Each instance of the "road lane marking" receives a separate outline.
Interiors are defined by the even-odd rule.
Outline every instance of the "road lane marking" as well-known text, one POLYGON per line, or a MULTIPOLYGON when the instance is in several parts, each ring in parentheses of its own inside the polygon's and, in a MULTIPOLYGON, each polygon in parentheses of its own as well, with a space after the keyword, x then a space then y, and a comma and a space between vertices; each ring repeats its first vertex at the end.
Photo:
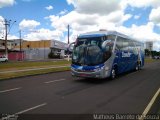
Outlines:
POLYGON ((30 111, 41 107, 47 105, 47 103, 42 103, 44 104, 40 104, 36 106, 23 110, 19 112, 15 113, 15 115, 17 115, 30 111))
POLYGON ((142 114, 142 116, 138 119, 140 120, 144 120, 146 118, 144 118, 147 114, 151 108, 159 94, 160 94, 160 87, 153 97, 147 106, 142 114))
POLYGON ((67 80, 65 79, 60 79, 58 80, 54 80, 45 82, 43 83, 49 84, 47 83, 52 83, 62 81, 67 80))
POLYGON ((18 116, 16 115, 22 114, 29 111, 39 108, 43 106, 47 105, 47 103, 44 103, 39 105, 26 109, 11 115, 5 116, 7 117, 2 117, 2 119, 0 119, 1 120, 9 120, 13 118, 15 119, 16 118, 17 120, 18 116))
POLYGON ((3 93, 13 91, 21 89, 23 87, 19 87, 17 88, 9 89, 0 91, 0 93, 3 93))

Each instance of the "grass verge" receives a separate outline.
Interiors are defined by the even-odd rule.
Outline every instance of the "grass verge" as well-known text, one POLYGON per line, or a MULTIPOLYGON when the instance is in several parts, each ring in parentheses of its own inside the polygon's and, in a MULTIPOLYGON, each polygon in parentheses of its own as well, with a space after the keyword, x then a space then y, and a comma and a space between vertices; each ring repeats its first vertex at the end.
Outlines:
POLYGON ((70 61, 62 60, 59 61, 41 61, 35 62, 37 61, 32 62, 30 61, 16 62, 1 63, 0 64, 0 71, 9 70, 17 70, 21 69, 36 68, 48 66, 52 66, 57 65, 59 66, 68 64, 72 63, 70 61))
POLYGON ((15 72, 4 73, 0 73, 0 80, 8 79, 13 78, 25 76, 31 75, 35 75, 48 73, 64 71, 71 69, 68 67, 62 67, 58 68, 58 66, 69 66, 71 63, 71 61, 63 60, 59 60, 57 61, 28 61, 16 62, 0 63, 0 72, 9 71, 15 71, 15 72), (31 69, 35 69, 39 68, 45 68, 47 69, 32 70, 20 72, 21 71, 17 72, 16 71, 17 70, 24 70, 31 69), (52 67, 50 66, 57 66, 57 68, 49 68, 47 67, 52 67))
POLYGON ((149 58, 145 58, 145 63, 151 63, 157 61, 155 59, 149 58))
POLYGON ((68 67, 65 67, 61 68, 53 68, 41 70, 31 71, 33 70, 29 71, 19 72, 5 73, 0 73, 0 80, 9 79, 13 78, 26 76, 33 75, 43 74, 55 72, 58 72, 70 70, 70 68, 68 67))

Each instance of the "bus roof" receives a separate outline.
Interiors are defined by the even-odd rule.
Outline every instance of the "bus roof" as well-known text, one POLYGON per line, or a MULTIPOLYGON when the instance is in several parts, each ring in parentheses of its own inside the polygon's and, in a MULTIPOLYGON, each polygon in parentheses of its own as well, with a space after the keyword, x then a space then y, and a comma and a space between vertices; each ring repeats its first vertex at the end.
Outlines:
POLYGON ((85 37, 89 36, 87 37, 93 36, 97 37, 107 35, 111 35, 109 34, 116 35, 126 37, 127 37, 127 36, 116 31, 106 31, 102 30, 104 31, 96 31, 84 33, 79 35, 79 37, 87 36, 85 37))
POLYGON ((79 35, 78 38, 82 38, 95 37, 101 37, 107 35, 115 35, 125 38, 130 39, 134 41, 140 42, 140 41, 130 37, 124 34, 120 33, 116 31, 112 31, 105 30, 101 31, 96 31, 84 33, 79 35))

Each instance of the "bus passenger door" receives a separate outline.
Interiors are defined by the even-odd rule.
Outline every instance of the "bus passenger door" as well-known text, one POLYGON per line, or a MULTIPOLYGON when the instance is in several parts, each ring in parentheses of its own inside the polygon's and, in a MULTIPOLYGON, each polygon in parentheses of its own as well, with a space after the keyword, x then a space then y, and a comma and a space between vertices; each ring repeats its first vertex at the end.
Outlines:
POLYGON ((117 74, 119 74, 120 70, 119 72, 120 64, 121 61, 120 60, 121 55, 120 57, 120 50, 116 47, 114 52, 115 54, 114 64, 116 64, 118 69, 117 70, 117 74))

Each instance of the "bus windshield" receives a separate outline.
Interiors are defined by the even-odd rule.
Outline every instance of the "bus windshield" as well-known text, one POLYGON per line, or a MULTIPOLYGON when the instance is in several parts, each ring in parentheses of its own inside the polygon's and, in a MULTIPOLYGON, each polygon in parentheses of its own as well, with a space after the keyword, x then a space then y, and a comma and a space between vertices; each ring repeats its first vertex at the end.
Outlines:
POLYGON ((91 37, 87 38, 78 38, 73 50, 72 57, 72 63, 78 65, 83 65, 92 66, 100 64, 105 62, 111 55, 111 51, 112 47, 108 46, 106 46, 106 49, 103 49, 102 47, 102 43, 105 41, 101 38, 103 37, 91 37), (108 53, 110 54, 106 56, 106 53, 108 53))

